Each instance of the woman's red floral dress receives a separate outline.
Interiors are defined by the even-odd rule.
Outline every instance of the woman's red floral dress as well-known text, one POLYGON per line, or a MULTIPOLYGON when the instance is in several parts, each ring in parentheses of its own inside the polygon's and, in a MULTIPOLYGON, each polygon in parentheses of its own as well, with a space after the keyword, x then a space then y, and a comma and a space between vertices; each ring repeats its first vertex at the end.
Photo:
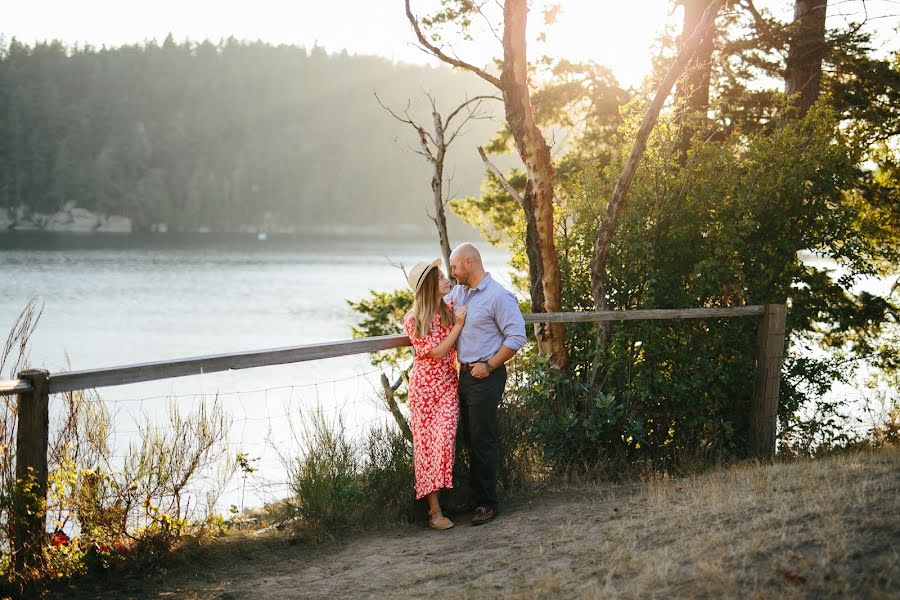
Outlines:
POLYGON ((455 437, 459 417, 458 384, 455 346, 440 361, 427 356, 428 352, 440 344, 451 331, 441 323, 439 314, 434 314, 428 335, 420 339, 415 337, 415 318, 410 314, 405 318, 404 327, 414 347, 415 359, 410 376, 408 402, 411 415, 411 423, 415 472, 415 490, 417 500, 441 488, 452 488, 452 474, 455 457, 455 437))

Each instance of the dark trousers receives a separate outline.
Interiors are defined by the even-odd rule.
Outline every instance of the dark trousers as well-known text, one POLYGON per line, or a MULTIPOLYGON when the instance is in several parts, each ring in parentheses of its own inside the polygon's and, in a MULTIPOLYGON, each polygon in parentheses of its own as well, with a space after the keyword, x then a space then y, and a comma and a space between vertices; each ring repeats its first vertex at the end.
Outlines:
POLYGON ((462 441, 470 449, 470 481, 477 505, 496 509, 498 505, 496 486, 499 461, 499 447, 497 417, 497 411, 505 387, 507 376, 506 367, 502 366, 492 371, 488 377, 481 379, 473 377, 470 372, 463 372, 459 379, 460 421, 459 427, 462 441))

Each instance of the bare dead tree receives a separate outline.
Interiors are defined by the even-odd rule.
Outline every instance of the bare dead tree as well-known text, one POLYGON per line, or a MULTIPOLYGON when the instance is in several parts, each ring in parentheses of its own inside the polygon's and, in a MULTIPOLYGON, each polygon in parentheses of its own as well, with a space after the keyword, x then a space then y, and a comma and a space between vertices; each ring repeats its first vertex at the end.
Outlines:
MULTIPOLYGON (((610 247, 624 209, 626 198, 638 166, 643 156, 649 136, 658 119, 661 110, 673 87, 700 46, 711 33, 716 18, 725 0, 713 0, 706 8, 702 17, 691 35, 684 43, 675 61, 660 84, 653 99, 647 109, 637 134, 629 157, 618 179, 604 216, 595 242, 590 266, 591 278, 591 288, 596 310, 601 311, 609 309, 606 294, 606 268, 610 247)), ((602 322, 598 329, 597 348, 600 353, 605 350, 609 341, 610 322, 602 322)), ((593 380, 595 386, 598 381, 599 369, 594 369, 593 380)))
POLYGON ((447 273, 450 277, 450 245, 447 229, 445 208, 450 199, 450 194, 444 192, 444 171, 446 155, 449 147, 471 121, 491 118, 490 114, 482 110, 482 103, 486 100, 500 100, 495 96, 476 96, 461 103, 445 117, 441 115, 432 96, 426 92, 432 111, 433 129, 430 131, 415 121, 409 114, 409 102, 403 112, 399 113, 385 105, 376 93, 375 97, 379 104, 395 119, 413 128, 417 134, 421 150, 411 149, 416 153, 422 156, 432 165, 433 171, 431 182, 434 214, 426 210, 429 217, 434 223, 437 229, 447 273))
MULTIPOLYGON (((501 73, 499 77, 447 53, 428 39, 411 9, 410 0, 405 0, 406 14, 421 48, 447 64, 473 73, 496 87, 502 94, 507 122, 519 155, 525 167, 527 178, 521 204, 526 218, 526 251, 529 262, 529 275, 532 312, 561 312, 561 278, 554 240, 554 169, 549 146, 535 121, 530 97, 526 43, 526 31, 528 8, 527 0, 503 0, 503 23, 501 73)), ((550 357, 555 365, 564 369, 568 363, 564 326, 560 323, 537 325, 537 340, 540 353, 550 357)), ((482 14, 478 5, 469 5, 482 14)))

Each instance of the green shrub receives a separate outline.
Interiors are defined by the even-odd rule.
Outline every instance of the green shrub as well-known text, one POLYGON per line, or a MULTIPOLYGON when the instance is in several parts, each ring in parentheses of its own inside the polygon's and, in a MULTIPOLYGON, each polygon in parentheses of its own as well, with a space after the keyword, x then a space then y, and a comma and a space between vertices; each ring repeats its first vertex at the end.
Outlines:
POLYGON ((327 420, 320 408, 308 415, 295 433, 296 455, 285 457, 289 480, 294 496, 297 533, 317 540, 350 530, 364 530, 409 516, 414 497, 414 483, 411 447, 400 431, 391 425, 379 425, 367 431, 365 437, 355 440, 350 438, 340 417, 332 422, 327 420))
POLYGON ((298 513, 302 520, 302 525, 316 538, 326 531, 343 529, 353 523, 361 496, 360 465, 357 448, 349 441, 341 417, 333 425, 328 423, 320 408, 312 412, 302 424, 300 435, 295 435, 295 439, 299 444, 299 456, 288 462, 288 477, 298 505, 298 513))
POLYGON ((414 470, 411 445, 395 426, 381 425, 370 430, 362 445, 363 463, 362 479, 363 485, 362 493, 370 522, 389 522, 404 518, 409 518, 414 496, 414 470))

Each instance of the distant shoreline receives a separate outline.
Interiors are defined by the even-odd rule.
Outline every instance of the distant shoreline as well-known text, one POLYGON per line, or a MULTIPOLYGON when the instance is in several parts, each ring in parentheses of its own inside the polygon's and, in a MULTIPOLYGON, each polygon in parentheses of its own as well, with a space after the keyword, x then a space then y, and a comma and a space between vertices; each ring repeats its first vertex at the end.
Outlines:
POLYGON ((88 237, 105 237, 124 238, 136 236, 145 236, 163 239, 169 236, 256 238, 260 232, 265 232, 269 238, 322 237, 326 236, 375 238, 408 237, 415 239, 423 239, 436 238, 436 233, 427 228, 415 225, 396 224, 384 227, 364 226, 347 226, 297 227, 289 231, 273 231, 262 228, 252 231, 236 230, 226 231, 204 230, 167 231, 163 232, 147 230, 126 231, 82 230, 51 230, 36 228, 22 229, 0 228, 0 234, 11 237, 19 236, 88 237))

